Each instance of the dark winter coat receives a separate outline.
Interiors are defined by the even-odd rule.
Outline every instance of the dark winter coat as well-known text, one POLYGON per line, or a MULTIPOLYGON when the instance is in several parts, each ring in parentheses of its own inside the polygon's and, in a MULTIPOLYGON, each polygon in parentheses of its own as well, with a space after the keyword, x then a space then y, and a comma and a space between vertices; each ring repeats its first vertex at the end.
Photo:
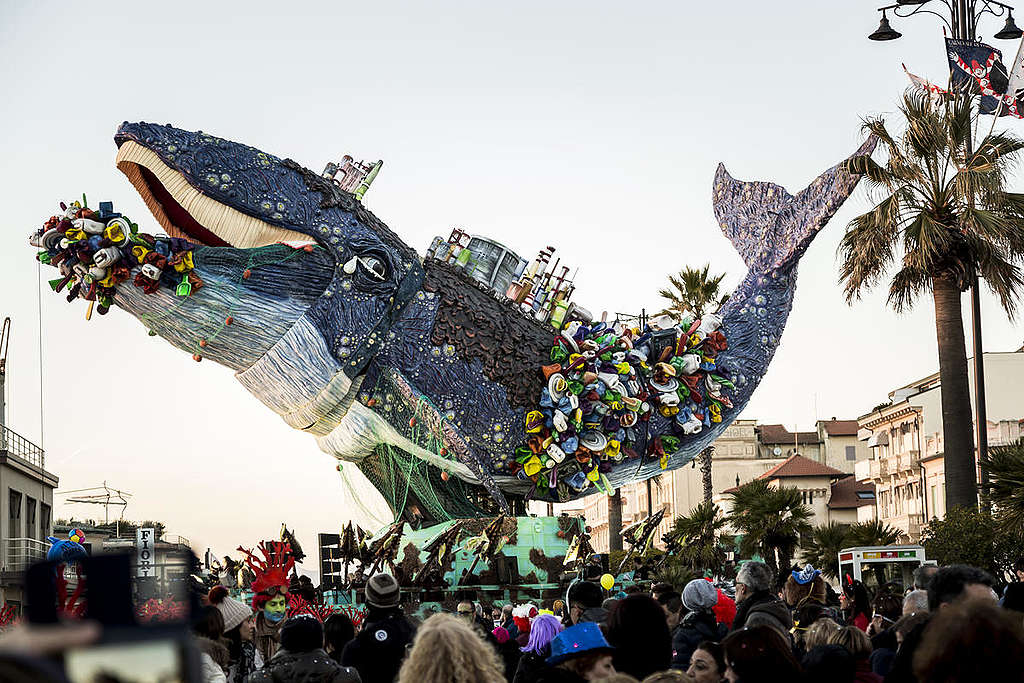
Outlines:
MULTIPOLYGON (((732 631, 738 631, 746 625, 746 619, 750 614, 751 610, 757 606, 769 603, 778 603, 787 613, 791 611, 782 601, 768 591, 756 591, 751 595, 747 596, 736 603, 736 616, 732 622, 732 631)), ((790 628, 793 628, 793 618, 791 615, 790 622, 790 628)))
POLYGON ((689 666, 691 656, 701 642, 707 640, 718 642, 726 635, 727 629, 723 625, 719 625, 714 614, 709 611, 702 610, 688 613, 673 632, 671 668, 686 670, 689 666))
POLYGON ((884 678, 892 669, 898 648, 898 643, 894 629, 890 628, 871 638, 873 649, 870 658, 871 670, 875 673, 884 678))
POLYGON ((549 667, 545 661, 546 657, 530 652, 526 652, 520 657, 516 671, 513 679, 513 683, 538 683, 544 673, 549 667))
POLYGON ((854 681, 857 683, 883 683, 883 677, 871 671, 871 666, 867 658, 862 658, 857 661, 854 681))
POLYGON ((247 683, 360 683, 359 673, 349 667, 343 667, 336 662, 321 648, 307 652, 296 652, 280 649, 268 663, 259 671, 251 674, 246 678, 247 683))
POLYGON ((519 662, 522 654, 519 646, 517 642, 513 640, 509 640, 504 643, 498 643, 494 637, 489 634, 488 640, 501 659, 504 668, 506 680, 511 683, 516 673, 519 662))
POLYGON ((789 610, 783 602, 766 590, 755 592, 737 604, 737 611, 732 626, 732 631, 737 631, 747 626, 747 620, 752 612, 763 612, 779 621, 778 627, 781 631, 788 632, 793 626, 791 614, 789 610))
POLYGON ((542 671, 537 681, 539 683, 586 683, 586 679, 571 671, 557 666, 555 667, 549 667, 542 671))
POLYGON ((414 628, 401 611, 395 610, 373 611, 368 615, 360 631, 353 640, 346 644, 341 659, 341 665, 354 667, 358 671, 363 683, 392 683, 396 677, 406 654, 407 647, 413 640, 414 628))
POLYGON ((590 622, 596 623, 603 626, 606 623, 609 612, 602 607, 593 607, 585 610, 581 615, 579 623, 590 622))

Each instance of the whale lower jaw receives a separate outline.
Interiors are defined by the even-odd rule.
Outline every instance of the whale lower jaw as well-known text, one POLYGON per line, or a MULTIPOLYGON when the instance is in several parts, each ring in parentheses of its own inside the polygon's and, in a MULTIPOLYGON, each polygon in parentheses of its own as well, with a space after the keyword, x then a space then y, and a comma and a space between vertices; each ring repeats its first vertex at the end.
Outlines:
POLYGON ((302 317, 258 360, 246 370, 236 373, 236 377, 249 391, 280 416, 291 427, 315 435, 322 451, 340 460, 358 462, 372 455, 379 445, 388 444, 446 470, 471 483, 480 483, 466 465, 442 457, 413 443, 373 410, 355 400, 364 379, 362 374, 351 380, 329 351, 320 333, 306 317, 302 317))
POLYGON ((267 406, 280 415, 290 427, 321 437, 331 433, 341 423, 352 406, 363 379, 362 375, 352 380, 333 356, 320 333, 307 317, 303 316, 261 357, 251 367, 235 374, 238 381, 267 406))

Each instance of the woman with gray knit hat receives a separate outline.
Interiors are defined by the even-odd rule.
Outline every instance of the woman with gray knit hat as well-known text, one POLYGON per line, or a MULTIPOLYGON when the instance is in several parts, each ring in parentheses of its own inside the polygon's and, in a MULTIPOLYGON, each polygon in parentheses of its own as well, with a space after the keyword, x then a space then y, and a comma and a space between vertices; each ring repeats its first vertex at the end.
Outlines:
POLYGON ((725 626, 719 624, 712 609, 718 601, 718 591, 714 584, 704 579, 695 579, 686 584, 682 594, 682 602, 688 612, 676 628, 673 634, 672 645, 673 649, 672 668, 685 670, 689 667, 691 657, 702 641, 719 642, 726 634, 727 630, 725 626))
POLYGON ((365 584, 365 602, 368 608, 360 632, 344 648, 341 659, 341 665, 357 669, 363 683, 392 683, 398 673, 406 653, 406 648, 413 641, 414 629, 399 607, 401 594, 398 582, 391 574, 382 573, 372 576, 365 584))
POLYGON ((227 642, 230 661, 227 677, 228 683, 242 683, 249 674, 261 668, 264 662, 254 643, 253 611, 249 606, 231 597, 227 588, 221 584, 211 589, 208 595, 208 602, 219 611, 225 623, 223 638, 227 642))

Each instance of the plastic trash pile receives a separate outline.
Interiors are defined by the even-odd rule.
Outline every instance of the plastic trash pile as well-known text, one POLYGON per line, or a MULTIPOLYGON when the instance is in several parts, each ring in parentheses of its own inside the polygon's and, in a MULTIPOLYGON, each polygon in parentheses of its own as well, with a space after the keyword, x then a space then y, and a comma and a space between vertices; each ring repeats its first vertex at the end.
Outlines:
POLYGON ((100 202, 98 211, 88 208, 84 194, 82 202, 60 203, 63 214, 49 218, 42 227, 30 236, 29 243, 42 250, 37 254, 38 260, 59 268, 61 277, 50 281, 51 288, 57 293, 68 287, 68 302, 80 297, 90 302, 87 318, 91 317, 93 301, 101 315, 108 312, 118 286, 128 280, 136 268, 133 284, 147 294, 153 294, 162 286, 175 290, 176 296, 187 297, 199 290, 204 284, 193 270, 193 243, 180 238, 156 237, 138 231, 137 225, 121 214, 114 212, 112 202, 100 202))
POLYGON ((641 457, 640 450, 660 460, 663 469, 686 435, 693 435, 722 421, 723 412, 733 407, 725 391, 734 388, 727 370, 716 365, 717 355, 728 347, 720 316, 711 313, 698 320, 690 318, 666 329, 648 328, 644 330, 599 322, 589 327, 573 321, 555 338, 550 351, 550 364, 541 367, 546 383, 536 408, 525 415, 526 444, 518 448, 512 470, 519 478, 534 481, 538 495, 554 493, 560 501, 568 498, 568 489, 579 493, 593 485, 611 495, 612 489, 605 475, 617 463, 641 457), (670 432, 648 439, 648 424, 655 412, 672 422, 670 432))

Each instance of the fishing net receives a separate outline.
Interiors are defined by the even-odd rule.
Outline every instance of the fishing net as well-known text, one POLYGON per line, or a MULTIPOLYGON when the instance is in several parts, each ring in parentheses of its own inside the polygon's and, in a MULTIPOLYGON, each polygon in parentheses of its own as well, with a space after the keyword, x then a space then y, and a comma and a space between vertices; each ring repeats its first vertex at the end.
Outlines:
POLYGON ((405 510, 416 507, 423 518, 438 522, 462 518, 493 515, 489 499, 478 485, 469 484, 448 472, 465 469, 448 450, 442 437, 443 412, 425 395, 407 396, 408 388, 399 385, 392 374, 382 372, 372 389, 363 388, 368 404, 385 415, 387 422, 419 449, 415 455, 395 446, 382 437, 373 454, 358 463, 360 470, 381 494, 398 519, 405 510))

